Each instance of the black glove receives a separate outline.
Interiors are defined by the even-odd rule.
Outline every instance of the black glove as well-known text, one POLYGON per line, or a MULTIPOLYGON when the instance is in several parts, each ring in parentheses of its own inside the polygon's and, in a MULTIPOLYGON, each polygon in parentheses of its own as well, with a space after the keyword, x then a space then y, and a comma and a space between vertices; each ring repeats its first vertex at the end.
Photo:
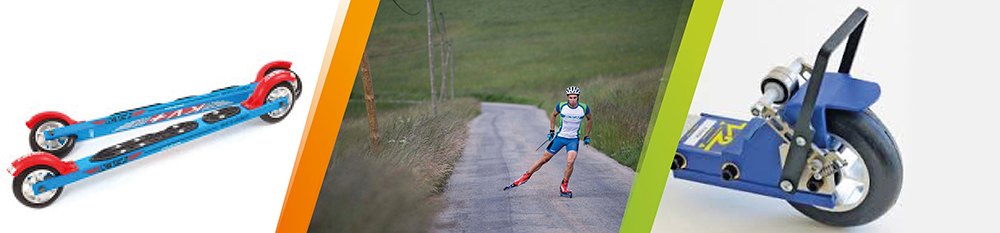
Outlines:
POLYGON ((583 140, 584 142, 585 147, 587 145, 589 145, 590 141, 590 140, 589 136, 585 136, 584 140, 583 140))
POLYGON ((555 134, 555 130, 550 130, 550 131, 547 136, 547 140, 552 140, 555 134))

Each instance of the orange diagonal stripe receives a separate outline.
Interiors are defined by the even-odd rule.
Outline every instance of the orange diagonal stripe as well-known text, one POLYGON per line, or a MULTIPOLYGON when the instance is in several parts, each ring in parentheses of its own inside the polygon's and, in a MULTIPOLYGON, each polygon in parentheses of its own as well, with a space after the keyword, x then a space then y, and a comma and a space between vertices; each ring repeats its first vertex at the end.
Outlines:
POLYGON ((363 51, 365 47, 379 2, 378 0, 349 1, 343 0, 339 6, 317 85, 291 177, 277 226, 276 232, 305 232, 308 228, 321 186, 339 130, 363 51))

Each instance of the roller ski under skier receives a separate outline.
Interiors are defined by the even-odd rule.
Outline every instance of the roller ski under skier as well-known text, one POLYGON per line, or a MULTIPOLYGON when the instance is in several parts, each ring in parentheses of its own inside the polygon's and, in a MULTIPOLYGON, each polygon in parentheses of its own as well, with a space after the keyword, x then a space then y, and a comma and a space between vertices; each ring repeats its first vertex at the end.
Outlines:
POLYGON ((572 198, 572 191, 568 189, 568 181, 564 180, 563 180, 560 187, 560 196, 572 198))
MULTIPOLYGON (((516 187, 522 185, 527 182, 531 175, 527 173, 526 172, 523 176, 516 180, 511 184, 507 186, 503 189, 505 191, 516 187)), ((572 198, 572 191, 568 189, 568 181, 564 180, 563 180, 560 187, 560 193, 559 191, 560 196, 572 198)))
POLYGON ((526 172, 523 176, 516 180, 511 184, 507 186, 503 189, 505 191, 513 188, 523 184, 527 182, 531 175, 527 173, 526 172))

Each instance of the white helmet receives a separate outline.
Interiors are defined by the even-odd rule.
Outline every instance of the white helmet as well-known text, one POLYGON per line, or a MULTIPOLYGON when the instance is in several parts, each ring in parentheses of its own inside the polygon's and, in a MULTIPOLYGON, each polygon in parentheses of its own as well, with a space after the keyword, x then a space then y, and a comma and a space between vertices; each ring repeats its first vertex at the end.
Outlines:
POLYGON ((575 86, 571 86, 566 89, 566 95, 580 95, 580 89, 575 86))

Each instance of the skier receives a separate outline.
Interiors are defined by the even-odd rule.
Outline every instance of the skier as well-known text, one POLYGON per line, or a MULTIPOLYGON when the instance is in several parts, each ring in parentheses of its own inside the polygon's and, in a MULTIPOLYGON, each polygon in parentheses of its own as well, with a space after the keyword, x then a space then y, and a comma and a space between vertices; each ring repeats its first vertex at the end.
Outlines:
POLYGON ((568 181, 573 171, 573 166, 578 152, 577 148, 580 140, 580 133, 582 129, 582 122, 585 117, 587 121, 587 127, 586 132, 583 136, 583 141, 585 146, 589 145, 590 141, 589 135, 592 123, 589 105, 579 102, 580 89, 575 86, 570 86, 565 90, 567 101, 558 103, 555 108, 550 117, 550 129, 547 137, 550 142, 543 156, 524 174, 503 190, 507 190, 523 184, 530 178, 533 173, 537 171, 565 146, 567 150, 567 165, 560 189, 560 196, 572 198, 572 191, 568 189, 568 181), (560 116, 560 126, 558 131, 555 130, 557 116, 560 116))

